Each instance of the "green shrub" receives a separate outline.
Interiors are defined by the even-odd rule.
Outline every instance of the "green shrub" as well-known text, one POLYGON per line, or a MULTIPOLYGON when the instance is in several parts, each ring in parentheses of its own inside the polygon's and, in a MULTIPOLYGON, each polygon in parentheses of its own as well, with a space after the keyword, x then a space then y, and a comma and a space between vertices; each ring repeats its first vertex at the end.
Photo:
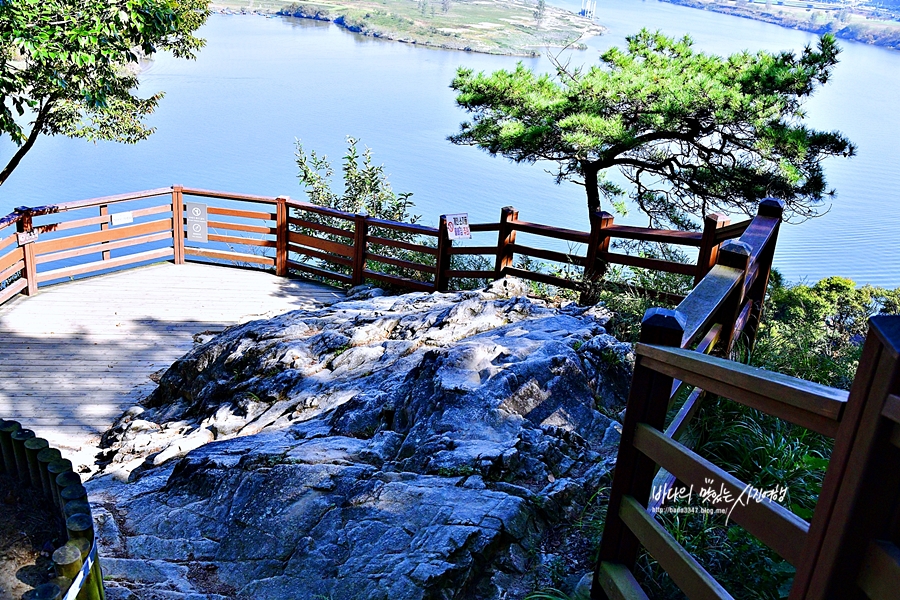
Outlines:
MULTIPOLYGON (((355 214, 365 212, 372 218, 415 224, 421 217, 410 212, 414 204, 411 200, 412 193, 394 193, 383 167, 372 163, 372 150, 367 148, 360 154, 357 147, 358 139, 347 137, 348 148, 342 165, 344 191, 340 195, 332 189, 333 168, 327 156, 311 151, 307 154, 299 140, 296 146, 296 161, 299 168, 299 179, 305 190, 310 203, 355 214)), ((387 257, 434 266, 434 257, 428 253, 411 251, 389 246, 370 244, 369 251, 387 257)), ((370 227, 368 234, 388 239, 425 246, 435 246, 434 239, 388 228, 370 227)), ((345 219, 320 215, 312 212, 293 210, 305 221, 353 232, 353 223, 345 219)), ((413 279, 425 280, 428 275, 412 270, 369 260, 366 266, 370 270, 413 279)), ((291 226, 294 231, 329 241, 352 245, 353 239, 336 234, 324 233, 310 228, 291 226)), ((352 268, 317 258, 300 255, 300 261, 341 274, 351 274, 352 268)))

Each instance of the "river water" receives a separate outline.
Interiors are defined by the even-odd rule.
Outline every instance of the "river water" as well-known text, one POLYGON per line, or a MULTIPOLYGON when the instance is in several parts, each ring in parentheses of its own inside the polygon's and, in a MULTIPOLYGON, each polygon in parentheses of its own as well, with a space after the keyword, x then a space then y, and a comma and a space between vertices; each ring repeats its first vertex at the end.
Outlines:
MULTIPOLYGON (((159 55, 142 74, 142 94, 165 89, 166 97, 150 121, 158 130, 149 140, 133 146, 43 137, 0 191, 0 215, 15 206, 46 204, 174 184, 250 193, 304 197, 293 156, 295 139, 339 162, 349 134, 373 148, 376 162, 385 164, 395 191, 411 191, 423 223, 434 224, 441 213, 469 212, 473 220, 496 220, 502 206, 515 205, 522 219, 582 229, 588 228, 583 190, 572 184, 555 185, 546 165, 517 165, 472 148, 454 146, 445 140, 466 116, 455 106, 449 84, 458 65, 484 70, 514 67, 517 58, 428 49, 355 35, 328 24, 294 19, 213 15, 201 32, 208 42, 195 62, 159 55)), ((782 229, 775 265, 789 280, 811 282, 828 275, 842 275, 863 283, 900 287, 900 256, 895 239, 900 225, 900 161, 894 144, 900 137, 896 100, 900 95, 900 53, 844 41, 844 53, 832 80, 807 105, 812 126, 841 130, 859 146, 859 155, 851 160, 833 160, 825 165, 829 181, 839 192, 828 215, 782 229)), ((594 62, 599 50, 624 43, 624 37, 646 27, 675 35, 691 34, 699 49, 722 54, 745 49, 800 49, 816 36, 768 24, 649 0, 607 0, 598 6, 598 20, 609 28, 609 34, 588 41, 589 50, 571 53, 571 65, 594 62)), ((524 59, 529 68, 551 69, 547 58, 524 59)), ((12 154, 10 142, 0 143, 0 160, 12 154)), ((616 222, 645 224, 634 212, 616 222)), ((579 0, 557 0, 557 4, 578 10, 579 0)))

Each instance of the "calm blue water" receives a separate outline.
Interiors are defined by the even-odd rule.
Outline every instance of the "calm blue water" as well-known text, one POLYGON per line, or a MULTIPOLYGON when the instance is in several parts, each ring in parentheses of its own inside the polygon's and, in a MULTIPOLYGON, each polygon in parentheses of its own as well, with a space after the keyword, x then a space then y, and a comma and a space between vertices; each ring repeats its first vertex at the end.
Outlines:
MULTIPOLYGON (((455 106, 449 84, 458 65, 484 70, 513 67, 519 59, 426 49, 349 34, 329 24, 290 19, 213 15, 201 33, 209 42, 194 63, 159 55, 142 75, 142 92, 166 91, 166 97, 151 121, 158 131, 147 141, 135 146, 90 143, 62 138, 42 138, 0 191, 0 214, 18 205, 52 203, 181 183, 187 186, 302 198, 293 157, 295 137, 339 162, 348 134, 374 149, 376 161, 385 164, 396 191, 412 191, 423 222, 434 224, 441 213, 468 211, 474 220, 496 220, 502 205, 516 205, 523 219, 587 229, 584 190, 571 184, 556 185, 544 170, 552 165, 518 165, 445 141, 466 116, 455 106)), ((830 182, 839 192, 827 216, 783 230, 775 263, 789 279, 813 281, 828 275, 844 275, 861 283, 900 286, 900 255, 894 242, 900 219, 894 207, 900 197, 900 162, 893 144, 900 136, 900 119, 896 118, 896 99, 900 94, 900 53, 844 41, 844 54, 832 80, 808 106, 811 123, 817 127, 841 130, 860 146, 859 157, 826 165, 830 182)), ((594 62, 599 50, 624 43, 624 37, 645 26, 678 35, 690 33, 699 48, 720 54, 746 49, 800 49, 815 36, 754 21, 647 0, 615 0, 598 5, 598 18, 611 33, 589 41, 590 50, 572 53, 572 64, 594 62)), ((526 66, 549 70, 550 62, 543 58, 524 60, 526 66)), ((561 5, 579 9, 579 0, 557 0, 561 5)), ((9 157, 11 145, 2 143, 0 158, 9 157)), ((644 224, 634 213, 620 222, 644 224)))

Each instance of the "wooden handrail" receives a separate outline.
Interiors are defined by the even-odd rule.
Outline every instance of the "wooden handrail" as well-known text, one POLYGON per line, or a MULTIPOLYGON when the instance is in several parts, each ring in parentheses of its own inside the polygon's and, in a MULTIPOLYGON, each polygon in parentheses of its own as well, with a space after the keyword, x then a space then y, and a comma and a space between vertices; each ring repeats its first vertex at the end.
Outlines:
POLYGON ((184 195, 188 195, 200 197, 208 197, 212 198, 274 205, 278 204, 278 199, 274 197, 218 191, 193 188, 185 188, 181 189, 184 195))
POLYGON ((681 379, 689 384, 779 417, 820 433, 834 437, 848 398, 847 392, 778 373, 683 349, 643 344, 638 344, 635 349, 636 354, 643 357, 647 367, 657 372, 681 379))
MULTIPOLYGON (((186 256, 230 260, 269 266, 274 259, 277 275, 287 275, 290 265, 302 264, 303 258, 289 260, 289 253, 319 261, 324 268, 294 269, 313 275, 336 273, 347 267, 348 258, 355 274, 350 281, 361 283, 370 269, 365 265, 367 254, 376 263, 411 269, 429 276, 433 280, 379 279, 418 291, 430 285, 441 292, 447 288, 450 278, 477 273, 482 277, 485 271, 450 268, 452 256, 477 254, 497 257, 493 277, 509 274, 567 289, 581 289, 581 282, 513 267, 515 254, 584 267, 586 277, 596 277, 600 263, 607 262, 697 276, 709 268, 704 264, 687 264, 609 253, 609 239, 616 238, 699 246, 705 261, 716 254, 708 231, 700 233, 614 225, 611 214, 591 222, 591 233, 519 220, 516 209, 508 208, 499 222, 470 224, 473 233, 499 231, 497 246, 454 246, 452 240, 440 238, 442 229, 363 216, 281 196, 275 197, 174 186, 32 208, 23 207, 0 219, 0 231, 15 224, 19 231, 57 236, 24 246, 24 269, 27 294, 36 293, 38 283, 48 281, 47 274, 73 273, 86 274, 132 263, 122 255, 113 260, 111 252, 161 242, 164 236, 146 221, 127 227, 109 225, 118 212, 110 208, 122 203, 171 194, 170 204, 132 210, 123 222, 155 214, 170 214, 174 263, 183 264, 186 256), (208 215, 230 218, 207 222, 209 241, 221 244, 236 244, 275 249, 274 257, 214 248, 185 247, 184 197, 206 198, 274 207, 264 211, 225 206, 207 205, 208 215), (516 231, 551 239, 590 243, 587 256, 515 243, 516 231), (381 252, 369 253, 369 245, 393 247, 434 256, 437 264, 387 257, 381 252), (76 267, 65 266, 36 274, 36 265, 86 256, 95 252, 102 254, 102 261, 76 267), (99 213, 72 220, 59 219, 52 223, 32 224, 33 217, 98 207, 99 213), (362 236, 355 230, 300 217, 305 212, 354 224, 355 229, 365 228, 362 236), (413 236, 407 241, 370 234, 370 228, 398 231, 413 236), (263 239, 224 234, 217 229, 256 234, 263 239), (438 237, 438 245, 420 243, 415 236, 438 237), (79 230, 76 235, 56 235, 64 230, 79 230), (101 231, 84 233, 84 229, 98 225, 101 231), (336 237, 353 242, 339 245, 336 237), (335 272, 329 266, 329 262, 339 267, 335 272)), ((17 242, 11 235, 0 240, 0 250, 17 242)), ((138 256, 159 255, 151 253, 137 251, 138 256)), ((343 276, 335 280, 345 283, 343 276)))

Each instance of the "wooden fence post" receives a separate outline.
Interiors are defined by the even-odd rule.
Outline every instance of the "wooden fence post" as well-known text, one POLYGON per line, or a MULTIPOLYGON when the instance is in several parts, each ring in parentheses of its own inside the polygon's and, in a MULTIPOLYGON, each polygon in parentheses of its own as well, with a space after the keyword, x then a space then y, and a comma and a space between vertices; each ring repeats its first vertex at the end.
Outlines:
MULTIPOLYGON (((22 245, 24 264, 24 274, 27 284, 25 291, 26 295, 31 296, 35 295, 38 291, 38 284, 36 272, 36 260, 33 242, 28 242, 22 245)), ((32 216, 29 210, 23 213, 16 225, 18 234, 31 234, 33 230, 32 216)))
POLYGON ((366 250, 368 233, 368 219, 367 215, 358 214, 355 216, 354 249, 352 279, 352 285, 355 286, 363 284, 365 280, 366 254, 366 250))
POLYGON ((724 302, 720 309, 719 315, 722 325, 722 330, 719 345, 723 350, 723 356, 728 359, 731 354, 735 340, 735 328, 744 304, 744 282, 748 271, 752 249, 747 243, 736 240, 727 240, 718 248, 717 264, 737 269, 744 272, 740 282, 733 291, 729 299, 724 302))
POLYGON ((504 268, 512 266, 513 260, 513 250, 511 245, 515 243, 516 235, 516 231, 509 222, 518 219, 518 212, 514 207, 509 206, 501 208, 498 237, 497 254, 495 268, 495 278, 499 279, 504 276, 504 268))
POLYGON ((277 199, 276 214, 276 254, 275 259, 276 275, 284 277, 288 275, 288 237, 289 233, 288 220, 288 208, 286 203, 289 198, 286 196, 279 196, 277 199))
POLYGON ((591 228, 586 257, 583 279, 585 286, 581 294, 580 303, 584 305, 596 303, 597 299, 595 299, 589 284, 602 278, 606 271, 607 263, 602 257, 609 250, 610 238, 607 229, 613 225, 614 219, 613 215, 604 211, 595 211, 590 218, 591 228))
POLYGON ((695 288, 716 263, 718 252, 718 244, 716 240, 717 230, 730 224, 730 218, 722 214, 714 213, 705 216, 701 244, 698 257, 697 268, 694 280, 695 288))
POLYGON ((808 534, 809 542, 817 551, 803 555, 804 560, 799 564, 789 598, 793 600, 810 599, 897 598, 896 576, 900 570, 900 532, 896 526, 900 517, 900 316, 875 316, 870 319, 870 327, 835 442, 834 448, 808 534))
MULTIPOLYGON (((99 208, 99 212, 100 216, 109 216, 108 205, 103 204, 99 208)), ((108 217, 107 220, 100 223, 100 227, 101 231, 105 231, 109 229, 110 225, 108 217)), ((102 251, 102 260, 109 260, 111 256, 110 251, 102 251)), ((103 242, 103 244, 107 244, 109 242, 103 242)))
POLYGON ((757 216, 777 218, 780 222, 775 227, 767 246, 757 259, 758 268, 756 280, 746 295, 752 303, 747 321, 743 333, 747 345, 748 357, 752 354, 752 350, 755 343, 767 291, 781 219, 783 218, 784 205, 783 201, 772 198, 766 198, 760 202, 757 216))
POLYGON ((173 185, 172 190, 173 232, 174 264, 185 264, 184 227, 183 185, 173 185))
MULTIPOLYGON (((638 423, 644 423, 663 432, 674 378, 649 369, 642 365, 642 358, 638 357, 633 374, 620 443, 613 482, 597 565, 592 586, 592 600, 601 600, 606 597, 601 585, 601 562, 609 562, 623 565, 630 570, 634 567, 640 545, 636 537, 625 524, 619 513, 625 496, 632 497, 645 508, 648 504, 656 470, 654 462, 636 449, 633 444, 638 423)), ((683 339, 686 321, 683 315, 672 309, 650 308, 642 320, 640 343, 680 347, 683 339)))
POLYGON ((439 223, 438 232, 437 253, 435 263, 436 270, 435 275, 435 291, 440 292, 446 292, 448 288, 449 280, 446 273, 451 267, 451 259, 450 250, 452 247, 452 242, 449 238, 446 215, 441 215, 439 223))
POLYGON ((21 424, 15 421, 0 419, 0 452, 2 452, 2 458, 4 471, 11 477, 17 477, 17 465, 11 435, 21 428, 21 424))

